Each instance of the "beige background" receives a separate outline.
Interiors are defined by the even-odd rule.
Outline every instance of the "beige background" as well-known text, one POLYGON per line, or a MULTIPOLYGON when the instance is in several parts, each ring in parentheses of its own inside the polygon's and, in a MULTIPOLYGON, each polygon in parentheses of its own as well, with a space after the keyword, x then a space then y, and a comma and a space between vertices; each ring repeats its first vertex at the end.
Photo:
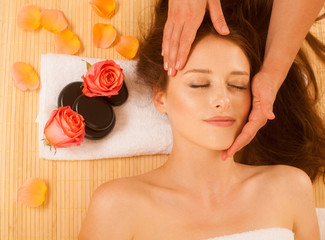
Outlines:
MULTIPOLYGON (((0 240, 15 239, 20 240, 35 239, 76 239, 92 193, 99 184, 112 179, 144 173, 161 165, 166 161, 166 156, 148 156, 118 159, 110 159, 87 161, 51 161, 39 159, 38 146, 38 125, 35 121, 38 113, 38 103, 39 89, 31 92, 22 92, 14 87, 10 72, 10 65, 17 61, 22 61, 31 65, 40 74, 40 56, 44 53, 55 52, 54 45, 54 34, 42 29, 30 32, 26 32, 18 28, 16 22, 17 10, 25 4, 32 3, 40 9, 61 9, 70 23, 69 27, 80 39, 83 47, 77 55, 81 56, 99 58, 124 59, 112 48, 104 50, 94 48, 92 41, 92 26, 96 23, 108 23, 113 25, 120 34, 127 35, 139 36, 138 25, 139 15, 144 23, 148 22, 151 18, 149 6, 153 5, 153 0, 118 0, 118 8, 116 14, 110 19, 105 19, 98 16, 93 12, 87 0, 10 0, 0 0, 0 163, 0 240), (48 194, 45 202, 41 207, 32 209, 24 206, 17 202, 17 190, 24 180, 31 177, 39 177, 45 180, 48 186, 48 194)), ((325 207, 325 186, 319 182, 314 184, 316 203, 318 207, 325 207)), ((321 24, 312 30, 325 39, 325 26, 321 24)), ((325 79, 325 67, 316 62, 315 67, 319 74, 320 78, 325 79)))

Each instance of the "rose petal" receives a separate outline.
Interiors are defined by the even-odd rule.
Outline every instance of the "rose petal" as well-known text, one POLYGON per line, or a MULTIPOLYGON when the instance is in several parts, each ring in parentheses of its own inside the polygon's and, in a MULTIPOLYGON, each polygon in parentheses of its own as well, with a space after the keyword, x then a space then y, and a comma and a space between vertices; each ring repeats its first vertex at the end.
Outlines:
POLYGON ((18 10, 17 19, 17 23, 19 27, 25 30, 33 30, 37 29, 40 25, 40 13, 39 9, 29 3, 18 10))
POLYGON ((76 35, 72 32, 66 29, 66 30, 63 31, 57 34, 55 38, 55 45, 56 51, 57 53, 68 54, 74 54, 78 52, 80 48, 80 41, 76 35))
POLYGON ((108 18, 114 13, 116 5, 115 4, 114 0, 92 0, 89 2, 92 7, 99 16, 106 18, 108 18))
POLYGON ((23 91, 32 90, 34 90, 38 88, 39 84, 39 79, 36 73, 31 66, 25 63, 21 62, 15 62, 11 67, 11 73, 14 81, 14 85, 19 89, 23 91))
POLYGON ((113 95, 117 95, 123 84, 124 78, 123 70, 117 63, 112 60, 106 60, 95 63, 87 70, 86 76, 81 76, 84 81, 84 86, 83 90, 84 95, 89 97, 102 96, 107 96, 109 97, 113 95))
POLYGON ((137 53, 139 46, 139 42, 137 38, 130 36, 121 36, 119 40, 115 46, 114 47, 118 53, 119 53, 123 56, 128 59, 131 59, 135 57, 137 53))
POLYGON ((45 198, 47 187, 45 183, 42 179, 36 178, 30 178, 25 181, 21 186, 18 191, 18 201, 30 207, 36 207, 41 205, 45 200, 45 198))
POLYGON ((44 132, 45 138, 47 139, 48 143, 52 145, 56 148, 60 148, 62 142, 63 143, 69 143, 71 140, 71 138, 65 134, 65 133, 60 124, 59 120, 59 116, 55 116, 55 118, 50 121, 51 120, 51 116, 45 127, 44 132))
POLYGON ((58 33, 62 31, 67 28, 68 24, 68 23, 62 11, 58 10, 50 9, 43 9, 40 15, 40 22, 43 27, 49 31, 54 33, 58 33))
POLYGON ((106 24, 98 23, 94 25, 93 30, 93 42, 96 48, 106 48, 110 47, 113 42, 115 41, 117 33, 113 26, 108 24, 106 24))
POLYGON ((46 145, 50 144, 56 148, 65 148, 74 146, 78 146, 83 140, 85 136, 85 127, 84 118, 79 114, 71 109, 70 106, 66 106, 52 111, 51 115, 45 126, 44 130, 44 134, 47 141, 46 145), (76 118, 74 122, 69 121, 70 117, 76 118))

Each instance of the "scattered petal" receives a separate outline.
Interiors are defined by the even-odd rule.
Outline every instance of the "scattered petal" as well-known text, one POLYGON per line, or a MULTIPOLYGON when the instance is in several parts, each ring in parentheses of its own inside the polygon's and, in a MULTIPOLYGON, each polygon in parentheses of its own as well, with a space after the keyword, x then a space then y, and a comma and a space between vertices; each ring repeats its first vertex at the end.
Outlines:
POLYGON ((33 30, 37 29, 40 25, 40 12, 38 8, 30 4, 27 4, 18 10, 17 19, 17 23, 19 27, 25 30, 33 30))
POLYGON ((108 18, 114 13, 116 5, 115 4, 114 0, 92 0, 89 2, 92 7, 99 16, 106 18, 108 18))
POLYGON ((107 24, 98 23, 94 25, 93 30, 93 40, 95 47, 100 48, 106 48, 110 47, 113 42, 115 41, 117 33, 113 26, 108 24, 107 24))
POLYGON ((70 54, 72 55, 78 52, 80 48, 80 41, 76 35, 72 32, 66 29, 66 30, 63 31, 57 34, 55 38, 55 44, 56 52, 59 53, 66 54, 70 54))
POLYGON ((19 89, 23 91, 32 90, 34 90, 38 88, 39 84, 39 79, 36 73, 31 66, 25 63, 21 62, 15 62, 11 67, 11 73, 14 81, 14 85, 19 89))
POLYGON ((68 23, 62 11, 58 10, 50 9, 43 9, 40 15, 40 21, 42 26, 49 31, 54 33, 58 33, 62 31, 67 28, 68 24, 68 23))
POLYGON ((30 207, 37 207, 41 205, 45 200, 45 198, 47 187, 45 183, 42 179, 36 178, 30 178, 25 181, 21 186, 18 191, 18 201, 30 207))
POLYGON ((114 46, 117 52, 123 56, 128 59, 131 59, 135 57, 137 53, 139 46, 139 42, 137 38, 130 36, 121 36, 119 40, 115 46, 114 46))

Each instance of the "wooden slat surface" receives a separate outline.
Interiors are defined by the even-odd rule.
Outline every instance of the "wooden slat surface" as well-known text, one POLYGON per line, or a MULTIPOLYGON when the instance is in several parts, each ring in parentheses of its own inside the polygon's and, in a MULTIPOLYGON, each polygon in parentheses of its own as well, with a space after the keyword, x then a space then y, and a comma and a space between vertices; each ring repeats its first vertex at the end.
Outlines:
MULTIPOLYGON (((57 240, 76 239, 91 196, 96 187, 106 181, 116 178, 141 174, 158 167, 166 161, 166 156, 147 156, 128 158, 108 159, 88 161, 51 161, 39 159, 38 146, 38 125, 35 121, 38 113, 38 104, 39 90, 30 92, 22 92, 15 88, 10 73, 10 65, 17 61, 22 61, 31 65, 39 74, 40 70, 40 57, 42 53, 54 52, 54 34, 42 29, 30 32, 26 32, 18 28, 16 22, 17 10, 25 4, 31 3, 42 9, 59 9, 63 11, 69 22, 69 29, 79 36, 82 42, 82 50, 77 54, 81 56, 99 58, 123 59, 113 48, 105 50, 94 48, 91 37, 92 27, 95 23, 108 23, 113 25, 120 34, 127 35, 139 36, 138 23, 140 19, 145 24, 151 19, 150 10, 153 0, 118 0, 118 9, 115 15, 110 19, 104 19, 96 15, 91 9, 87 0, 0 0, 0 145, 0 240, 21 240, 52 239, 57 240), (39 177, 45 180, 49 188, 45 204, 38 208, 32 209, 24 206, 17 202, 17 190, 24 180, 31 177, 39 177)), ((325 185, 319 182, 314 184, 317 207, 325 207, 325 185)), ((321 78, 325 79, 325 68, 317 63, 315 66, 321 78)), ((325 27, 319 25, 313 31, 325 38, 325 27)))

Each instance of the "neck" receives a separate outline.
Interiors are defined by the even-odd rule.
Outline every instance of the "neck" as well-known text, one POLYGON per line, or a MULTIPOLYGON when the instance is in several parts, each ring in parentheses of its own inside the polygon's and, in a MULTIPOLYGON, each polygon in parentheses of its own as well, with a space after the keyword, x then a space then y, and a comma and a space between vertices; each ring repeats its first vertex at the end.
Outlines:
POLYGON ((239 164, 235 163, 233 158, 229 158, 225 160, 221 160, 221 151, 207 149, 196 145, 186 146, 184 143, 180 144, 174 142, 172 151, 166 163, 162 167, 167 177, 166 179, 170 180, 176 187, 201 199, 206 199, 204 200, 212 199, 226 195, 231 189, 234 186, 240 181, 239 171, 238 170, 239 164))

